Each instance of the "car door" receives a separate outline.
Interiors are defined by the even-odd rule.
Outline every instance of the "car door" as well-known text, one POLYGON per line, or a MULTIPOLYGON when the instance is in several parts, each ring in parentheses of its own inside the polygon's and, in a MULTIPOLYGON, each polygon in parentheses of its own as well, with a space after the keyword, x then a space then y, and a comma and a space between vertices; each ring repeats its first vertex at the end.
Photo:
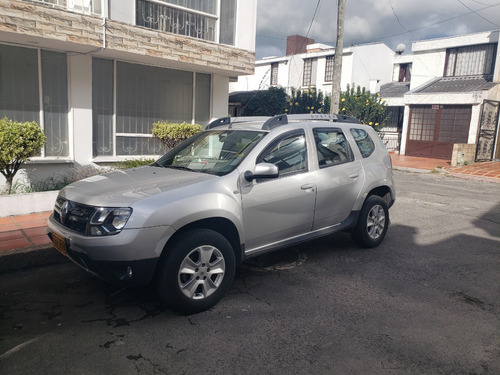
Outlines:
POLYGON ((313 230, 329 227, 338 224, 347 218, 352 210, 363 184, 364 174, 361 161, 355 159, 352 149, 343 132, 340 128, 313 128, 318 167, 316 177, 317 195, 313 230))
POLYGON ((307 149, 305 134, 303 130, 296 130, 277 137, 257 158, 256 163, 272 163, 278 167, 280 174, 277 178, 254 180, 250 182, 245 181, 241 187, 243 219, 245 230, 245 246, 247 255, 264 249, 280 241, 309 232, 311 230, 313 221, 316 190, 315 185, 315 174, 309 171, 307 149))

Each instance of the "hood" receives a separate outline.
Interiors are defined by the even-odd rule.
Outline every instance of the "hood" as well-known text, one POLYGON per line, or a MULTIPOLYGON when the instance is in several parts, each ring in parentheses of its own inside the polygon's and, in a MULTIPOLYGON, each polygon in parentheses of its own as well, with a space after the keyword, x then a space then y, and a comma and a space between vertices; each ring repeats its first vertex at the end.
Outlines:
POLYGON ((160 193, 184 187, 188 185, 216 178, 216 176, 212 175, 168 168, 147 166, 137 168, 113 172, 101 175, 94 176, 74 183, 67 186, 60 192, 60 195, 72 201, 88 205, 111 207, 118 207, 129 206, 139 200, 147 198, 160 193))

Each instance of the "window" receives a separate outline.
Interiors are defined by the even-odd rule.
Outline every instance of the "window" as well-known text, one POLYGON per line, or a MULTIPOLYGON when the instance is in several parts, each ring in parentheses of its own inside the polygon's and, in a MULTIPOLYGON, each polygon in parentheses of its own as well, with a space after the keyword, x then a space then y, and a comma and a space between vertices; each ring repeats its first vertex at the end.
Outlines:
POLYGON ((340 129, 315 129, 313 130, 315 141, 319 164, 320 168, 326 167, 351 161, 353 160, 352 154, 344 135, 340 129))
POLYGON ((160 141, 151 135, 153 122, 164 120, 175 122, 190 122, 194 120, 203 126, 210 120, 211 94, 211 75, 120 62, 94 58, 93 63, 93 147, 94 157, 100 156, 159 155, 164 153, 160 141), (112 79, 116 73, 116 83, 112 79))
POLYGON ((451 106, 449 107, 444 107, 441 111, 441 115, 439 129, 439 142, 463 143, 467 143, 469 133, 469 129, 471 117, 471 106, 451 106))
POLYGON ((233 171, 248 154, 261 140, 267 134, 264 132, 236 130, 228 129, 230 130, 217 130, 201 132, 178 146, 174 148, 157 161, 158 165, 165 167, 184 169, 188 168, 193 171, 221 176, 233 171))
POLYGON ((66 54, 34 49, 4 45, 0 45, 0 118, 5 116, 10 119, 23 122, 28 121, 36 121, 44 130, 47 140, 41 156, 62 157, 69 157, 68 112, 67 69, 66 54), (41 80, 41 97, 39 84, 41 80))
POLYGON ((326 58, 325 77, 325 82, 331 82, 333 81, 334 65, 334 57, 333 55, 331 56, 327 56, 326 58))
POLYGON ((365 130, 361 129, 351 129, 351 133, 361 153, 363 158, 369 157, 373 153, 375 149, 375 145, 369 134, 365 130))
POLYGON ((154 0, 136 0, 136 25, 195 38, 211 41, 216 41, 216 29, 219 28, 219 42, 225 44, 234 45, 235 41, 236 9, 236 0, 154 0), (216 8, 219 3, 220 9, 216 8))
POLYGON ((401 132, 403 124, 404 112, 404 106, 387 106, 385 113, 387 118, 386 122, 386 126, 384 127, 383 131, 394 131, 401 132))
POLYGON ((41 51, 42 81, 43 104, 44 114, 44 128, 47 139, 45 146, 45 156, 69 156, 68 127, 68 106, 67 83, 67 66, 65 54, 46 51, 41 51))
POLYGON ((434 134, 436 119, 437 110, 427 107, 412 107, 411 111, 410 122, 410 130, 409 139, 417 141, 434 141, 434 134))
POLYGON ((478 75, 489 75, 493 74, 496 51, 496 44, 487 44, 485 45, 481 45, 447 49, 447 53, 446 64, 444 76, 448 77, 455 76, 478 75))
POLYGON ((220 13, 220 43, 230 45, 234 45, 235 28, 236 18, 236 0, 221 0, 220 13))
POLYGON ((399 73, 398 82, 410 82, 411 80, 411 71, 412 65, 411 63, 408 63, 404 64, 400 64, 399 67, 399 73))
POLYGON ((270 84, 273 85, 277 85, 278 83, 278 75, 279 63, 272 63, 271 66, 271 77, 270 84))
POLYGON ((305 60, 304 61, 303 80, 303 86, 311 86, 312 82, 312 72, 313 60, 311 59, 307 59, 305 60))
POLYGON ((28 121, 37 121, 40 125, 40 110, 38 70, 38 50, 5 45, 0 45, 0 118, 6 117, 15 121, 25 122, 28 121))
POLYGON ((280 173, 280 177, 301 172, 307 171, 307 152, 304 132, 300 131, 280 138, 272 143, 268 148, 257 160, 257 164, 263 162, 274 164, 278 167, 280 173))
POLYGON ((94 58, 92 62, 92 99, 93 121, 93 156, 113 156, 113 115, 114 111, 113 100, 113 93, 114 83, 113 79, 114 71, 114 64, 112 60, 107 60, 94 58))

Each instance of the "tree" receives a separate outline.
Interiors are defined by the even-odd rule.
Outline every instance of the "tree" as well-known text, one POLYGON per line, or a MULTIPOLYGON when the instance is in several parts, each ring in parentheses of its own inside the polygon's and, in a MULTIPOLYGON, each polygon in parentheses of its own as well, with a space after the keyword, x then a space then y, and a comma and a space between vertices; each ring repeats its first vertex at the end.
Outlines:
POLYGON ((289 105, 285 112, 289 114, 298 114, 329 113, 331 100, 330 95, 325 95, 314 87, 304 90, 292 88, 289 100, 289 105))
POLYGON ((267 90, 260 90, 255 92, 250 96, 241 97, 241 101, 243 109, 241 116, 272 116, 284 113, 287 106, 287 95, 284 89, 280 87, 271 87, 267 90))
POLYGON ((341 93, 340 98, 339 114, 347 115, 355 117, 364 124, 371 126, 377 131, 380 131, 386 124, 388 117, 386 110, 386 104, 379 94, 372 94, 366 89, 359 86, 355 89, 348 85, 346 91, 341 93))
POLYGON ((160 121, 153 123, 152 133, 155 137, 159 138, 162 143, 164 147, 165 151, 174 147, 180 143, 184 140, 200 132, 202 129, 201 125, 195 124, 190 124, 185 122, 181 123, 170 123, 166 121, 160 121))
POLYGON ((38 155, 46 141, 46 137, 36 121, 23 123, 10 120, 5 117, 0 120, 0 171, 5 178, 6 182, 2 194, 11 194, 13 178, 24 163, 28 161, 30 157, 38 155))

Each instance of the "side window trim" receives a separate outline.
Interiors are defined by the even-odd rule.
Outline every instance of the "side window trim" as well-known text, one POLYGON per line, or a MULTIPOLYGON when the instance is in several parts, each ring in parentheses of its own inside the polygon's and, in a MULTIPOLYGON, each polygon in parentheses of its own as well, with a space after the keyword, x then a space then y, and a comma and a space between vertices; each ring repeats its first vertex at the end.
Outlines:
MULTIPOLYGON (((317 128, 313 128, 313 133, 315 141, 315 149, 318 155, 318 163, 320 169, 331 167, 347 163, 354 162, 354 154, 351 146, 343 130, 339 128, 325 128, 319 127, 317 128), (333 150, 328 146, 324 146, 317 142, 318 133, 320 132, 331 133, 336 132, 343 137, 343 141, 345 144, 345 148, 341 145, 337 145, 337 150, 333 150), (320 159, 328 157, 328 155, 321 155, 325 152, 331 154, 330 156, 339 158, 339 160, 335 162, 331 163, 327 163, 322 165, 320 159), (342 160, 343 157, 346 160, 342 160), (322 147, 322 150, 319 148, 322 147)), ((331 147, 334 148, 333 144, 331 147)))
POLYGON ((256 164, 263 162, 264 157, 268 156, 268 155, 279 143, 288 138, 296 136, 302 136, 304 139, 304 155, 305 168, 283 173, 280 169, 280 174, 279 178, 295 175, 300 173, 304 173, 309 171, 309 166, 307 145, 305 133, 303 129, 296 129, 283 134, 278 136, 257 156, 256 160, 256 164))
POLYGON ((368 132, 362 129, 358 128, 351 128, 350 131, 363 158, 366 158, 373 154, 375 150, 375 144, 373 140, 368 132), (361 139, 361 133, 364 133, 363 137, 361 139))

